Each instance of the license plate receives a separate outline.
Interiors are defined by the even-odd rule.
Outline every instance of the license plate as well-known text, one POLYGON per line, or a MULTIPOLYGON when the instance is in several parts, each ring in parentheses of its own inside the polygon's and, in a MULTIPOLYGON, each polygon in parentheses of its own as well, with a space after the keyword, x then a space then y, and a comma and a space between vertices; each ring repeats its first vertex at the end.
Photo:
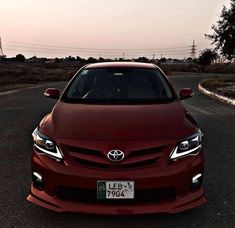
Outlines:
POLYGON ((134 199, 134 181, 98 181, 97 184, 97 198, 100 199, 134 199))

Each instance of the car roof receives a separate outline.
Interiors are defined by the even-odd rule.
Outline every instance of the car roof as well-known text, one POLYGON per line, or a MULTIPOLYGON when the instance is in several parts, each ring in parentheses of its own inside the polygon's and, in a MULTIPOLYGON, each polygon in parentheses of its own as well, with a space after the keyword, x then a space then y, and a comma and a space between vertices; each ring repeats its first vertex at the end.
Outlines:
POLYGON ((90 64, 85 67, 86 69, 90 69, 105 68, 142 68, 151 69, 155 69, 157 68, 156 65, 149 63, 132 62, 104 62, 102 63, 98 63, 90 64))

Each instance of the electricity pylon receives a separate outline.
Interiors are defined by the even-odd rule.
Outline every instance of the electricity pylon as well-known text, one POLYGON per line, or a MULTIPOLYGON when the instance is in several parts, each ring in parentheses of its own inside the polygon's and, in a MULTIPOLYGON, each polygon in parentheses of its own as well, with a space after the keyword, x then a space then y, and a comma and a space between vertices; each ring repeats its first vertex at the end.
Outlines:
POLYGON ((0 57, 4 57, 4 55, 2 46, 1 37, 0 38, 0 57))
POLYGON ((197 48, 197 44, 196 46, 195 41, 193 41, 193 45, 191 47, 190 45, 191 51, 191 53, 190 51, 191 57, 192 59, 196 59, 197 48))

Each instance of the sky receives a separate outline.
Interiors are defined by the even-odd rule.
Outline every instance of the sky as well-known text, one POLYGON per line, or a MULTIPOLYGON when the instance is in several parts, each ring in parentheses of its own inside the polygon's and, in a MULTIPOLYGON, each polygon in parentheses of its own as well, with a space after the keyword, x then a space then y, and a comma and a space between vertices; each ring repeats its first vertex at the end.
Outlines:
POLYGON ((42 57, 42 56, 51 57, 80 56, 86 58, 90 56, 97 57, 103 57, 118 58, 123 56, 127 58, 142 56, 160 58, 160 57, 183 58, 190 56, 190 47, 195 39, 197 47, 197 55, 203 49, 211 47, 211 41, 205 39, 204 33, 212 33, 211 25, 216 23, 219 18, 223 5, 230 6, 230 0, 89 0, 0 0, 0 35, 4 54, 8 56, 14 56, 19 53, 23 54, 27 57, 35 56, 42 57))

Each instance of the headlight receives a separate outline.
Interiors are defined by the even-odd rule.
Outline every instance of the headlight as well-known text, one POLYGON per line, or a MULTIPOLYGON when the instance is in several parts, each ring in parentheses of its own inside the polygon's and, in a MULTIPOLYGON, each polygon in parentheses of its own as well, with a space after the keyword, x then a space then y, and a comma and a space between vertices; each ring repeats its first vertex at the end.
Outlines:
POLYGON ((170 156, 170 158, 174 160, 175 159, 179 159, 179 158, 191 155, 195 155, 198 154, 199 148, 200 150, 202 146, 201 144, 203 136, 203 135, 200 129, 197 130, 199 131, 195 134, 191 136, 184 139, 178 143, 178 144, 174 149, 170 156))
POLYGON ((39 153, 45 154, 48 155, 53 158, 61 160, 63 157, 62 153, 54 141, 50 139, 49 138, 38 131, 38 128, 36 128, 33 132, 32 134, 33 138, 34 146, 38 152, 39 153))

